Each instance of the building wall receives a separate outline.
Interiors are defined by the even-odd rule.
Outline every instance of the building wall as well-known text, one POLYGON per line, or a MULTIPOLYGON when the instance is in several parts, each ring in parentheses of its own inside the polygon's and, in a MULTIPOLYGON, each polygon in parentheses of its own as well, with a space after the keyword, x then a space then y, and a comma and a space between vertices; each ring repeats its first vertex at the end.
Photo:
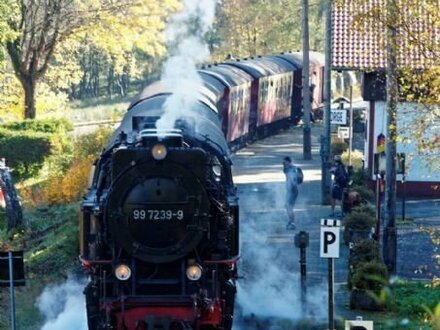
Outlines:
MULTIPOLYGON (((397 141, 397 153, 406 153, 406 192, 408 196, 419 197, 440 197, 440 171, 434 171, 429 168, 429 163, 426 157, 417 154, 416 145, 413 138, 410 142, 397 141)), ((380 133, 387 135, 386 118, 386 102, 382 101, 370 101, 367 107, 367 116, 368 120, 367 127, 367 134, 365 159, 372 181, 376 180, 373 173, 374 163, 373 164, 374 155, 377 151, 377 138, 380 133)), ((398 129, 408 124, 411 128, 411 123, 418 113, 417 108, 423 106, 415 103, 398 103, 397 120, 398 129)), ((401 185, 402 174, 397 174, 398 191, 401 185)), ((406 137, 411 137, 410 129, 406 129, 406 137)))

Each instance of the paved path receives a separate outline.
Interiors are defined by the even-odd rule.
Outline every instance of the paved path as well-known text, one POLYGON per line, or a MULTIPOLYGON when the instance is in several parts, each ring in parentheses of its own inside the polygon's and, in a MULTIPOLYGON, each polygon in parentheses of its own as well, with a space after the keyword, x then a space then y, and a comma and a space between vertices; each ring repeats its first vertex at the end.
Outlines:
MULTIPOLYGON (((322 131, 321 127, 315 125, 312 129, 312 160, 302 160, 302 129, 298 127, 291 128, 275 136, 264 139, 241 150, 234 155, 234 167, 233 171, 240 198, 241 234, 241 255, 240 274, 244 277, 239 281, 238 304, 238 317, 239 321, 254 316, 277 320, 283 319, 296 320, 311 318, 325 323, 328 317, 327 259, 319 258, 320 219, 328 217, 331 207, 321 205, 321 160, 319 156, 319 137, 322 131), (305 177, 304 182, 301 186, 296 208, 297 231, 286 231, 287 216, 284 207, 284 175, 282 171, 282 160, 284 156, 291 156, 294 163, 303 169, 305 177), (299 249, 294 246, 294 235, 301 230, 308 231, 310 238, 310 246, 307 251, 307 296, 302 295, 299 265, 299 249)), ((435 250, 428 234, 420 230, 420 224, 432 228, 437 228, 440 223, 440 218, 433 218, 433 210, 437 209, 438 202, 420 202, 407 202, 407 214, 417 220, 412 224, 399 228, 398 249, 406 251, 398 254, 398 274, 405 277, 416 278, 428 278, 437 272, 432 257, 435 250), (414 262, 407 262, 414 255, 418 255, 414 262)), ((352 319, 361 312, 348 309, 348 292, 346 288, 348 247, 341 243, 340 248, 340 258, 335 261, 335 314, 338 319, 352 319)), ((239 322, 235 329, 252 329, 249 325, 244 326, 239 322)), ((271 327, 282 329, 277 323, 273 322, 271 327)))

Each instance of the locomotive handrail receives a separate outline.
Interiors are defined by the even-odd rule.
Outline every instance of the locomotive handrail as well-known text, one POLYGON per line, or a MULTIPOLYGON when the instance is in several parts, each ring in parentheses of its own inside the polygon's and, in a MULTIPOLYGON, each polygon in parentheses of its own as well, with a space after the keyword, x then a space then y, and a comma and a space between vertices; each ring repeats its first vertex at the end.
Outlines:
POLYGON ((158 136, 177 137, 181 137, 182 135, 182 130, 173 128, 174 129, 154 129, 148 128, 150 129, 144 129, 140 131, 139 130, 138 136, 141 137, 146 137, 155 136, 160 135, 158 136))
POLYGON ((215 260, 204 260, 203 263, 208 264, 226 264, 231 265, 236 263, 241 257, 241 255, 236 255, 231 258, 227 259, 215 260))

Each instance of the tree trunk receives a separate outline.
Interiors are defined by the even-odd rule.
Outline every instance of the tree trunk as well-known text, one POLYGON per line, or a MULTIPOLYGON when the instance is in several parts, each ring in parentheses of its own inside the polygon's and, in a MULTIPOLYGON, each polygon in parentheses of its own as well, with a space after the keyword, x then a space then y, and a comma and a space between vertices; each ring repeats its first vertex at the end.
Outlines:
POLYGON ((34 119, 36 116, 35 93, 36 85, 37 81, 34 77, 30 76, 24 76, 26 77, 22 77, 21 81, 25 94, 25 108, 24 115, 25 119, 34 119))
POLYGON ((6 207, 7 216, 8 222, 7 228, 8 232, 13 229, 21 225, 23 218, 21 206, 18 197, 12 178, 8 170, 0 169, 0 186, 4 196, 6 207))

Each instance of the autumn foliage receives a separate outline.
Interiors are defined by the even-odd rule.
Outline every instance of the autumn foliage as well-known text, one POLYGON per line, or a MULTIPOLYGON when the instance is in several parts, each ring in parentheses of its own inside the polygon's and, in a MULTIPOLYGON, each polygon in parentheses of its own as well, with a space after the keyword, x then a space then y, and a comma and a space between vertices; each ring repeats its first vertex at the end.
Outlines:
POLYGON ((89 176, 93 162, 97 157, 104 146, 110 134, 110 130, 103 128, 93 133, 87 134, 80 137, 75 141, 74 150, 74 157, 65 173, 61 173, 50 178, 45 185, 45 193, 48 204, 68 203, 79 200, 85 193, 88 187, 89 176))

